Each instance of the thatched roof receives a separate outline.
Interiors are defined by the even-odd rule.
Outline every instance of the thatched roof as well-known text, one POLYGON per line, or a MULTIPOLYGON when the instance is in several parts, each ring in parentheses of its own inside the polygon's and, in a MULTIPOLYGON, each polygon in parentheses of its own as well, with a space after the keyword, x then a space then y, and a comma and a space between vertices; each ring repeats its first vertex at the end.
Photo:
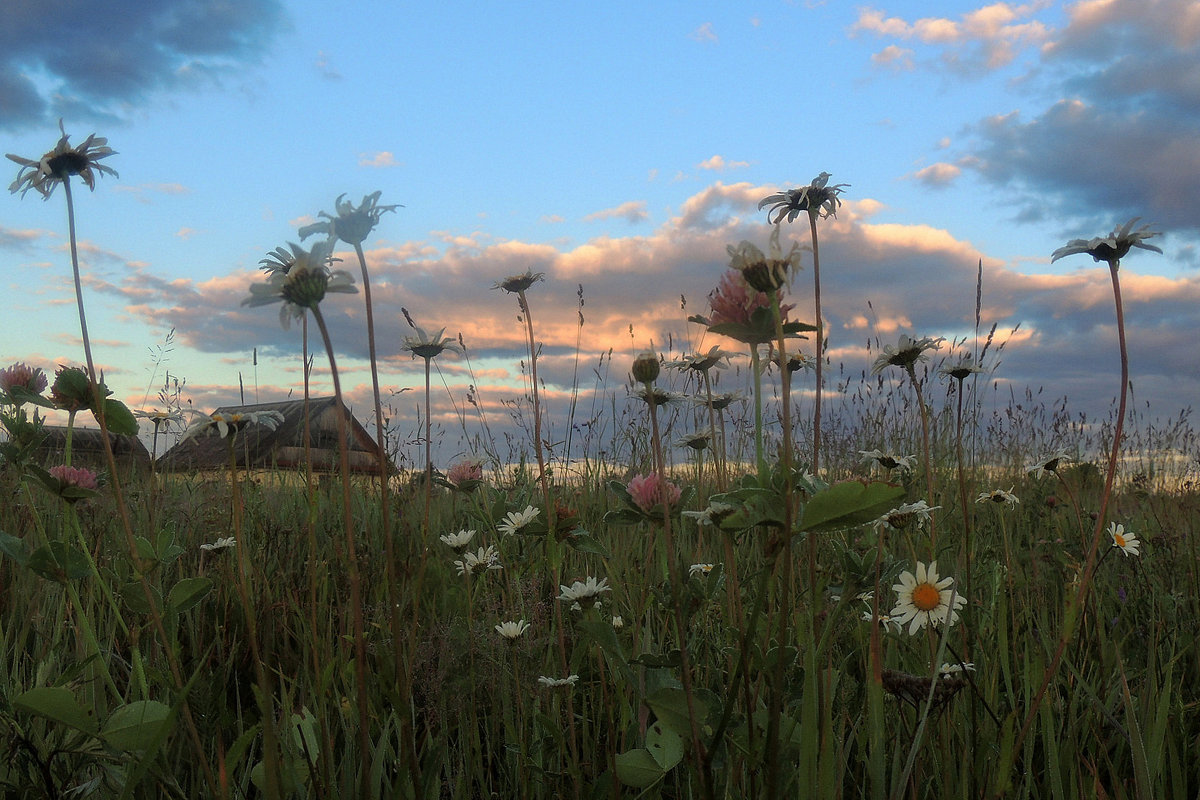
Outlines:
MULTIPOLYGON (((274 431, 262 425, 248 425, 238 431, 235 448, 237 466, 244 469, 303 468, 305 464, 305 403, 302 399, 282 402, 220 407, 214 413, 227 414, 278 411, 284 419, 274 431)), ((333 472, 340 467, 336 398, 332 397, 309 398, 308 405, 309 448, 314 469, 333 472)), ((229 468, 228 441, 214 434, 202 434, 180 442, 166 452, 157 462, 160 470, 183 471, 229 468)), ((377 442, 342 404, 341 411, 347 421, 351 472, 378 474, 377 442)))
MULTIPOLYGON (((71 434, 72 464, 106 469, 108 465, 104 447, 102 431, 97 428, 87 428, 75 427, 71 434)), ((114 455, 119 466, 150 466, 151 456, 144 444, 137 436, 108 433, 114 455)), ((45 438, 37 450, 37 458, 47 465, 61 464, 65 458, 65 450, 68 426, 44 425, 45 438)))

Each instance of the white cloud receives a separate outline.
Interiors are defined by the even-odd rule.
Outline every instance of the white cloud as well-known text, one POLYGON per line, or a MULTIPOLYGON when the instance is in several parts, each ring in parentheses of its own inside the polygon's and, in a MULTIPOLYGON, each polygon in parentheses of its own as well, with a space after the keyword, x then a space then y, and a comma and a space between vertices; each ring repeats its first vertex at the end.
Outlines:
POLYGON ((617 218, 623 219, 632 224, 646 220, 649 216, 645 201, 627 201, 615 207, 591 213, 584 217, 584 221, 593 221, 617 218))
POLYGON ((713 156, 698 164, 698 168, 704 170, 721 172, 728 170, 749 167, 750 163, 746 161, 735 161, 726 160, 722 155, 713 155, 713 156))
POLYGON ((714 30, 713 23, 709 22, 704 22, 689 35, 693 40, 700 42, 710 42, 714 43, 718 42, 718 37, 714 30))
POLYGON ((916 171, 912 177, 920 183, 930 187, 939 188, 947 186, 961 175, 961 168, 953 164, 942 162, 938 162, 916 171))
POLYGON ((397 166, 397 162, 392 152, 388 151, 382 151, 373 153, 363 153, 359 155, 358 165, 370 168, 383 168, 397 166))

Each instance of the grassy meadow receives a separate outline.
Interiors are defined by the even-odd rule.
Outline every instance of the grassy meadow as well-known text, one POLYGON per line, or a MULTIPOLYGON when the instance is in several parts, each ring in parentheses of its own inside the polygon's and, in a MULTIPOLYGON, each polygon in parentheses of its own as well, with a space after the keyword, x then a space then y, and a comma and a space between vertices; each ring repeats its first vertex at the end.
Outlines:
MULTIPOLYGON (((741 243, 694 324, 729 350, 646 354, 596 368, 630 377, 591 401, 586 427, 548 417, 539 396, 535 272, 496 285, 517 302, 528 336, 528 392, 509 406, 526 439, 497 441, 464 412, 461 433, 475 455, 439 471, 432 465, 428 375, 455 340, 419 329, 403 344, 426 368, 424 429, 394 436, 415 446, 412 469, 383 481, 349 474, 345 429, 339 430, 341 470, 288 476, 238 468, 237 448, 252 429, 281 423, 269 412, 182 419, 169 392, 147 421, 226 441, 229 467, 197 475, 125 468, 108 449, 100 466, 39 459, 43 406, 116 432, 137 432, 136 417, 97 381, 81 301, 86 367, 63 367, 53 378, 20 363, 0 372, 0 731, 0 791, 12 798, 761 798, 1179 798, 1200 796, 1198 607, 1196 441, 1186 415, 1163 424, 1129 410, 1118 270, 1120 258, 1155 234, 1129 225, 1054 255, 1087 254, 1110 264, 1121 341, 1118 407, 1108 419, 1089 420, 1037 395, 998 397, 988 366, 1002 346, 989 335, 967 342, 905 336, 879 349, 871 373, 824 375, 817 226, 840 202, 824 172, 810 186, 770 197, 771 251, 741 243), (781 252, 778 231, 796 218, 810 221, 809 249, 781 252), (713 391, 721 370, 745 378, 742 395, 713 391), (565 450, 544 444, 578 436, 565 450)), ((245 305, 281 304, 281 320, 325 354, 338 398, 336 351, 320 312, 329 292, 361 292, 374 354, 369 280, 360 245, 386 210, 376 193, 299 233, 326 233, 328 241, 271 252, 245 305), (336 240, 356 248, 361 275, 329 268, 336 240)), ((42 161, 25 164, 13 190, 64 191, 73 228, 70 177, 92 186, 104 139, 70 148, 65 137, 42 161)), ((397 455, 397 439, 380 435, 378 453, 397 455)))

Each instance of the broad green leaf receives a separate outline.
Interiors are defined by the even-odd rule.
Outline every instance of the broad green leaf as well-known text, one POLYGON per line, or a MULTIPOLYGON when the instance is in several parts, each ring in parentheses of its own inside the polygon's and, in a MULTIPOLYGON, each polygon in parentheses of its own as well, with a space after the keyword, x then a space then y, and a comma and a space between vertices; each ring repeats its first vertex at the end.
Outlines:
MULTIPOLYGON (((687 697, 681 688, 664 687, 659 689, 646 698, 646 702, 654 712, 661 724, 681 737, 690 737, 691 733, 688 710, 687 697)), ((697 701, 696 706, 697 713, 702 713, 705 708, 697 701)))
POLYGON ((104 413, 106 425, 110 433, 120 435, 138 435, 138 427, 137 420, 127 407, 121 402, 112 398, 106 398, 104 402, 104 413))
POLYGON ((25 550, 24 541, 16 537, 0 532, 0 552, 8 556, 22 566, 27 565, 29 557, 25 550))
POLYGON ((870 522, 893 508, 895 504, 904 494, 903 487, 877 481, 868 483, 852 480, 836 484, 817 494, 806 504, 798 530, 803 531, 825 531, 849 527, 870 522))
POLYGON ((213 582, 210 578, 198 577, 182 579, 171 588, 168 594, 168 606, 176 613, 181 613, 190 609, 200 602, 213 589, 213 582))
POLYGON ((623 753, 617 754, 615 758, 615 769, 617 777, 623 784, 637 788, 648 788, 660 780, 665 775, 665 771, 646 749, 640 748, 623 753))
POLYGON ((607 550, 593 537, 587 531, 577 530, 569 535, 565 540, 568 545, 579 552, 595 554, 607 559, 611 557, 607 550))
POLYGON ((664 726, 660 722, 656 722, 647 729, 646 740, 646 749, 664 771, 672 769, 682 760, 684 753, 684 740, 680 735, 664 726))
POLYGON ((710 498, 710 502, 717 501, 735 506, 735 511, 721 519, 720 526, 723 530, 739 530, 760 525, 779 527, 784 526, 784 502, 782 496, 771 488, 745 487, 728 493, 710 498))
POLYGON ((115 709, 109 716, 100 732, 101 737, 112 746, 122 751, 139 751, 148 749, 160 733, 160 726, 166 724, 171 711, 169 706, 158 701, 144 700, 130 703, 115 709))
POLYGON ((63 724, 89 734, 95 734, 99 728, 94 710, 84 708, 70 690, 62 687, 42 687, 27 691, 15 698, 13 702, 14 707, 63 724))
POLYGON ((55 541, 40 547, 31 554, 27 563, 30 569, 47 579, 64 585, 69 580, 79 579, 91 574, 91 567, 86 555, 78 549, 61 541, 55 541))

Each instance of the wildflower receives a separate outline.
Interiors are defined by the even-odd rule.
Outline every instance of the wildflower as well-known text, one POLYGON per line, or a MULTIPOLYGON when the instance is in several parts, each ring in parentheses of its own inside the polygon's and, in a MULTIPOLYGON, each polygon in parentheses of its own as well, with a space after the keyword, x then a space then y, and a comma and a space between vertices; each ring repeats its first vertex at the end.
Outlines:
POLYGON ((36 161, 9 154, 7 158, 22 166, 17 178, 9 187, 12 193, 21 192, 22 196, 30 189, 37 189, 45 200, 49 198, 57 184, 65 182, 73 175, 78 175, 90 189, 94 191, 96 173, 118 175, 111 167, 98 163, 101 159, 116 154, 107 144, 107 139, 92 134, 81 144, 73 148, 69 144, 69 138, 60 118, 59 124, 62 136, 54 148, 36 161))
POLYGON ((548 688, 574 687, 579 680, 579 675, 572 674, 565 678, 553 678, 545 676, 540 676, 537 682, 548 688))
POLYGON ((466 459, 457 462, 450 467, 447 473, 447 481, 456 488, 464 490, 470 490, 482 483, 483 475, 482 461, 474 459, 466 459))
POLYGON ((712 314, 708 324, 714 326, 723 324, 745 326, 750 324, 754 311, 770 308, 770 300, 766 293, 755 289, 748 283, 740 270, 730 268, 723 275, 716 289, 708 295, 712 314))
POLYGON ((410 351, 414 356, 429 359, 435 358, 445 351, 449 350, 458 353, 462 353, 462 348, 454 337, 442 337, 445 327, 432 336, 428 335, 423 329, 417 326, 413 326, 418 336, 405 338, 402 345, 402 349, 410 351))
POLYGON ((916 455, 902 456, 884 452, 878 449, 858 451, 863 458, 861 463, 865 465, 875 463, 889 470, 899 468, 912 471, 916 463, 916 455))
POLYGON ((298 232, 302 241, 314 233, 326 233, 330 239, 338 239, 352 245, 361 245, 379 221, 382 213, 392 211, 401 206, 395 205, 377 205, 382 192, 377 191, 364 197, 362 203, 356 207, 348 201, 343 201, 345 194, 339 195, 335 202, 336 217, 322 211, 318 213, 318 217, 324 217, 326 221, 320 221, 301 227, 298 232))
MULTIPOLYGON (((50 388, 50 398, 56 408, 69 412, 73 412, 92 407, 94 400, 92 384, 85 370, 81 368, 63 366, 56 371, 55 379, 50 388)), ((101 394, 106 397, 109 391, 101 384, 101 394)))
POLYGON ((721 520, 735 511, 736 506, 718 501, 710 501, 709 506, 701 511, 682 511, 682 516, 695 519, 698 526, 719 526, 721 520))
POLYGON ((976 669, 974 662, 967 662, 963 663, 948 663, 942 664, 939 668, 939 674, 943 677, 947 677, 961 674, 967 672, 974 672, 976 669))
POLYGON ((902 632, 903 626, 894 616, 887 614, 880 614, 876 617, 869 611, 863 611, 861 617, 863 621, 870 622, 877 618, 881 627, 886 630, 890 626, 897 633, 902 632))
POLYGON ((872 367, 872 374, 878 374, 889 366, 899 366, 910 372, 918 361, 927 361, 926 351, 939 349, 945 337, 913 339, 907 335, 901 335, 896 346, 886 344, 882 355, 875 360, 872 367))
MULTIPOLYGON (((712 396, 711 403, 713 410, 718 411, 724 410, 730 406, 735 402, 745 399, 745 396, 740 392, 735 391, 712 396)), ((704 398, 697 398, 696 402, 707 405, 708 401, 704 398)))
POLYGON ((752 288, 760 292, 774 292, 787 284, 790 272, 800 266, 800 247, 794 243, 792 249, 784 257, 777 244, 773 239, 771 257, 766 256, 758 247, 747 241, 743 241, 736 246, 726 246, 731 259, 730 268, 739 270, 746 281, 752 288))
POLYGON ((444 534, 439 537, 440 541, 460 554, 463 553, 476 534, 476 530, 468 530, 464 529, 457 532, 448 534, 444 534))
POLYGON ((497 526, 498 531, 505 536, 518 532, 536 519, 541 511, 537 508, 529 505, 522 511, 518 511, 508 512, 504 518, 497 526))
POLYGON ((357 293, 352 276, 347 272, 330 270, 327 265, 331 257, 333 241, 328 240, 314 245, 310 251, 290 242, 291 252, 286 263, 280 258, 283 248, 274 251, 274 256, 281 261, 277 268, 268 270, 270 274, 266 283, 250 285, 251 294, 242 301, 243 306, 261 306, 283 301, 280 313, 280 322, 285 329, 289 328, 292 318, 300 319, 306 310, 316 308, 328 292, 357 293))
POLYGON ((771 195, 761 200, 758 206, 760 210, 769 205, 768 220, 771 224, 779 223, 786 217, 788 222, 792 222, 803 212, 823 218, 834 216, 842 201, 838 196, 848 184, 827 185, 831 174, 827 172, 821 172, 809 185, 771 195), (771 219, 771 214, 775 214, 775 220, 771 219))
POLYGON ((561 594, 556 598, 564 602, 582 604, 589 603, 594 606, 598 605, 602 593, 612 591, 606 578, 598 580, 594 577, 588 576, 585 581, 574 581, 571 586, 560 585, 561 594))
POLYGON ((972 354, 967 354, 955 364, 941 367, 938 371, 939 376, 953 379, 959 381, 960 383, 973 374, 981 374, 987 372, 983 368, 973 363, 974 357, 972 354))
POLYGON ((919 525, 929 522, 931 518, 931 511, 942 508, 939 506, 929 507, 924 499, 913 503, 907 503, 885 514, 871 523, 877 533, 882 529, 901 530, 914 525, 919 525))
POLYGON ((502 289, 507 292, 512 293, 521 293, 530 288, 536 282, 544 280, 544 273, 535 273, 530 270, 525 273, 508 277, 501 281, 493 285, 492 289, 502 289))
POLYGON ((225 538, 218 538, 214 543, 205 543, 200 545, 198 549, 205 551, 217 551, 236 546, 236 539, 233 537, 227 537, 225 538))
POLYGON ((462 560, 453 561, 459 575, 469 575, 473 576, 477 573, 493 570, 499 570, 503 568, 499 561, 499 553, 490 545, 486 548, 481 547, 474 553, 466 552, 462 560))
POLYGON ((269 410, 247 412, 217 412, 189 426, 184 433, 182 439, 185 440, 198 435, 207 434, 214 430, 222 438, 226 438, 231 432, 236 433, 249 425, 260 426, 273 431, 284 421, 284 416, 279 411, 269 410))
POLYGON ((669 508, 678 503, 682 495, 682 489, 671 482, 660 478, 656 472, 646 476, 635 476, 626 487, 635 504, 644 512, 648 514, 652 512, 655 507, 661 504, 669 508))
POLYGON ((1060 449, 1032 465, 1025 468, 1025 472, 1032 475, 1036 473, 1038 477, 1042 477, 1045 473, 1057 474, 1058 469, 1065 462, 1069 462, 1073 460, 1065 449, 1060 449))
POLYGON ((72 488, 94 491, 99 488, 98 476, 95 472, 87 468, 61 465, 49 468, 47 471, 53 478, 57 480, 63 489, 72 488))
POLYGON ((1016 487, 1011 487, 1008 491, 997 489, 987 492, 980 493, 975 502, 980 503, 990 501, 996 503, 1006 503, 1011 509, 1020 501, 1011 491, 1016 487))
POLYGON ((1130 555, 1136 556, 1140 555, 1140 542, 1137 536, 1132 532, 1126 532, 1122 524, 1115 523, 1109 523, 1108 532, 1113 542, 1113 546, 1119 548, 1126 557, 1130 555))
POLYGON ((645 352, 638 355, 634 361, 631 369, 633 378, 637 382, 644 384, 653 383, 658 377, 660 373, 660 360, 653 352, 645 352))
POLYGON ((646 386, 642 385, 631 391, 631 396, 635 397, 648 404, 652 401, 656 408, 665 405, 678 402, 684 399, 684 395, 656 388, 651 388, 648 392, 646 386))
POLYGON ((699 563, 693 564, 689 567, 689 577, 703 577, 709 575, 716 565, 709 563, 699 563))
POLYGON ((708 448, 711 436, 706 433, 695 433, 681 438, 676 441, 676 446, 689 448, 695 450, 700 451, 708 448))
POLYGON ((495 626, 494 629, 498 634, 507 640, 514 641, 525 633, 529 629, 530 625, 523 619, 516 622, 510 621, 504 622, 495 626))
POLYGON ((1133 231, 1133 226, 1141 217, 1136 217, 1119 227, 1115 227, 1108 236, 1094 238, 1090 240, 1077 239, 1069 241, 1067 245, 1054 251, 1051 258, 1052 263, 1062 257, 1077 254, 1089 254, 1097 262, 1103 261, 1115 266, 1132 248, 1145 249, 1162 254, 1162 250, 1155 245, 1146 244, 1144 240, 1160 235, 1159 232, 1150 231, 1147 224, 1133 231))
POLYGON ((669 368, 683 370, 687 369, 699 372, 707 372, 714 368, 723 368, 728 365, 721 362, 727 362, 730 357, 735 354, 724 351, 719 346, 715 345, 704 353, 695 353, 687 355, 676 361, 667 362, 665 366, 669 368))
POLYGON ((890 613, 901 626, 909 623, 909 635, 913 634, 927 625, 937 626, 948 622, 952 624, 958 620, 958 612, 966 603, 966 599, 951 588, 954 582, 953 576, 939 579, 936 560, 927 565, 917 561, 916 574, 906 571, 900 574, 898 583, 892 587, 897 593, 897 603, 890 613))
POLYGON ((625 624, 622 616, 618 615, 613 615, 611 622, 613 628, 619 630, 623 628, 625 624))
POLYGON ((21 395, 39 395, 46 390, 48 383, 45 373, 41 368, 32 367, 22 362, 18 362, 0 371, 0 390, 16 399, 21 395))

